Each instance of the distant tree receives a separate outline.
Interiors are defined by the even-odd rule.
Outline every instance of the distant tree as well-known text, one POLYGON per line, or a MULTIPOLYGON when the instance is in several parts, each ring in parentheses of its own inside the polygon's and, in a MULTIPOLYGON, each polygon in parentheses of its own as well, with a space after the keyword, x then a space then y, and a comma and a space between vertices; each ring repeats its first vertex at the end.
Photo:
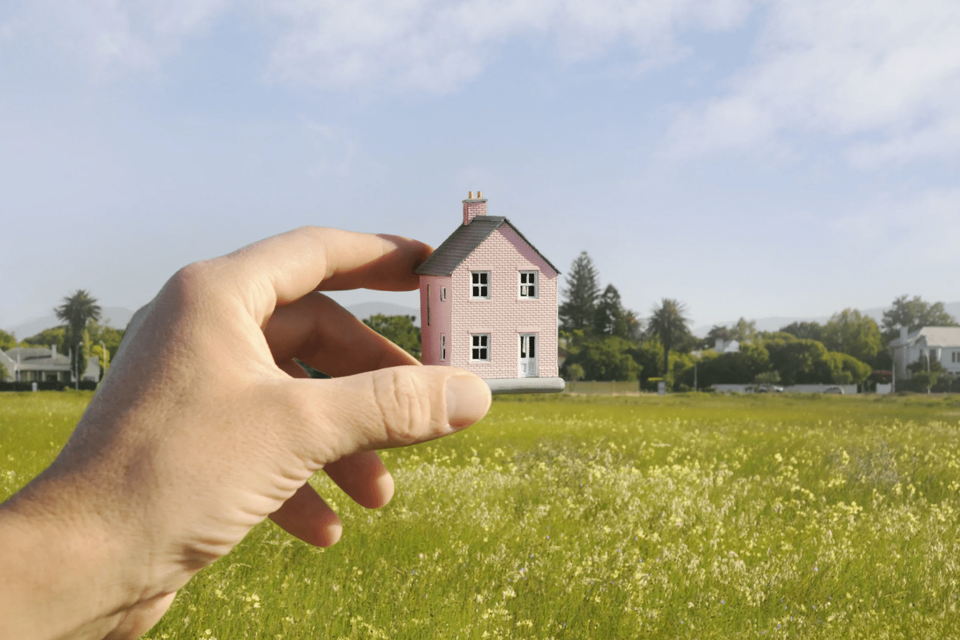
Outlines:
POLYGON ((124 335, 125 330, 118 329, 95 322, 90 322, 87 327, 93 349, 97 350, 101 342, 108 351, 109 360, 114 358, 124 335))
POLYGON ((86 364, 82 347, 84 329, 90 321, 100 321, 102 309, 88 291, 79 289, 71 296, 65 297, 62 304, 54 310, 57 318, 62 321, 69 330, 68 338, 71 354, 71 367, 75 375, 75 383, 79 386, 79 381, 84 372, 86 364))
POLYGON ((873 371, 872 367, 848 354, 844 353, 831 351, 824 355, 823 360, 829 371, 823 374, 830 377, 821 378, 820 382, 831 382, 837 384, 862 384, 867 380, 873 371))
POLYGON ((754 377, 754 383, 762 385, 777 385, 781 380, 779 372, 775 371, 766 371, 758 374, 754 377))
POLYGON ((890 309, 884 312, 882 321, 883 335, 885 343, 899 336, 899 327, 904 326, 911 332, 925 326, 960 326, 955 318, 946 311, 943 302, 929 303, 923 301, 918 295, 909 300, 907 295, 903 295, 894 300, 890 309))
POLYGON ((562 291, 564 300, 559 307, 559 316, 561 327, 564 331, 585 330, 593 328, 595 320, 598 298, 600 293, 598 272, 587 252, 583 251, 573 262, 566 278, 566 289, 562 291))
POLYGON ((376 314, 362 321, 364 324, 391 341, 419 360, 421 355, 420 331, 414 325, 415 316, 397 315, 389 316, 381 314, 376 314))
MULTIPOLYGON (((929 360, 929 355, 922 355, 913 363, 907 364, 907 369, 911 372, 911 376, 904 386, 913 387, 914 390, 930 392, 928 391, 936 385, 939 380, 946 373, 946 369, 938 362, 929 360)), ((898 388, 902 384, 898 381, 898 388)))
POLYGON ((873 319, 863 315, 856 309, 848 308, 832 316, 822 329, 822 341, 827 350, 845 353, 863 362, 872 360, 883 347, 882 337, 879 328, 873 319))
POLYGON ((13 348, 17 346, 17 341, 14 335, 8 333, 0 329, 0 350, 5 351, 13 348))
POLYGON ((642 369, 631 356, 630 351, 632 345, 629 341, 613 336, 594 336, 581 339, 566 360, 561 373, 566 379, 573 379, 573 375, 580 375, 582 379, 594 381, 633 381, 638 379, 642 369))
POLYGON ((594 330, 596 334, 613 336, 625 339, 632 339, 637 320, 634 313, 623 307, 619 291, 610 283, 599 298, 595 311, 594 322, 594 330))
POLYGON ((565 367, 566 379, 575 382, 581 380, 583 380, 586 374, 584 368, 580 364, 574 363, 565 367))
POLYGON ((685 315, 685 305, 675 300, 663 298, 659 306, 655 306, 647 328, 648 333, 658 338, 664 350, 662 371, 665 375, 669 370, 669 352, 690 339, 689 320, 685 315))
POLYGON ((824 382, 832 382, 832 369, 823 363, 827 351, 823 344, 817 341, 806 339, 798 339, 789 334, 777 334, 782 337, 764 340, 764 346, 769 354, 771 368, 779 372, 784 385, 807 384, 814 384, 824 382))
POLYGON ((641 377, 644 380, 650 377, 658 377, 663 360, 664 352, 663 347, 659 340, 656 336, 649 336, 637 345, 636 342, 629 352, 634 361, 640 366, 643 373, 641 377))
POLYGON ((700 349, 714 349, 718 339, 727 342, 734 339, 732 329, 724 325, 713 325, 704 339, 700 343, 700 349))
POLYGON ((779 332, 788 333, 797 338, 814 340, 818 341, 822 341, 822 334, 823 326, 814 321, 809 322, 801 321, 797 321, 779 329, 779 332))
POLYGON ((39 333, 24 339, 21 343, 26 346, 41 347, 57 346, 57 351, 66 355, 68 349, 67 344, 67 335, 68 329, 65 327, 55 327, 43 330, 39 333))
POLYGON ((748 384, 754 381, 757 375, 770 370, 770 355, 766 348, 758 342, 743 344, 738 352, 719 354, 708 358, 709 352, 704 353, 699 364, 698 386, 706 387, 718 384, 748 384))
POLYGON ((757 338, 757 331, 755 321, 746 321, 745 318, 741 317, 731 330, 733 338, 741 343, 752 342, 757 338))

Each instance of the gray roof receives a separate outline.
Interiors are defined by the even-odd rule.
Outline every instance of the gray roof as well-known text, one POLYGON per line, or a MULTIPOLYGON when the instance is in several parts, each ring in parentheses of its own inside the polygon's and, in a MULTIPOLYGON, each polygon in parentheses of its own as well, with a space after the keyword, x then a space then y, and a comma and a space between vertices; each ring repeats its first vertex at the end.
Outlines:
POLYGON ((922 328, 908 335, 906 341, 897 338, 890 343, 890 347, 900 347, 906 344, 911 345, 923 339, 927 347, 960 347, 960 327, 922 327, 922 328))
POLYGON ((70 357, 59 353, 54 357, 50 348, 40 347, 16 347, 5 352, 5 354, 12 362, 17 363, 19 358, 19 370, 24 371, 71 371, 70 357))
POLYGON ((511 228, 555 271, 559 274, 559 270, 544 256, 536 248, 508 219, 502 216, 493 216, 482 215, 474 217, 469 224, 459 226, 414 272, 419 275, 448 276, 488 237, 496 230, 505 224, 511 228))

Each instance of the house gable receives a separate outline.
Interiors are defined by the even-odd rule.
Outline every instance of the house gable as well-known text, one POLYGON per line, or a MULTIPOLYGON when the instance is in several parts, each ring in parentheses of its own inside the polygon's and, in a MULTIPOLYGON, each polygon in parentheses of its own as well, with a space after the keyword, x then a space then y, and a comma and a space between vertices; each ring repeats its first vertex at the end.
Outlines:
POLYGON ((541 270, 550 269, 556 276, 560 271, 540 253, 507 218, 500 216, 488 216, 484 215, 475 217, 469 224, 459 226, 414 272, 419 275, 449 276, 479 247, 495 232, 507 229, 512 233, 503 232, 520 253, 532 251, 542 262, 541 270))

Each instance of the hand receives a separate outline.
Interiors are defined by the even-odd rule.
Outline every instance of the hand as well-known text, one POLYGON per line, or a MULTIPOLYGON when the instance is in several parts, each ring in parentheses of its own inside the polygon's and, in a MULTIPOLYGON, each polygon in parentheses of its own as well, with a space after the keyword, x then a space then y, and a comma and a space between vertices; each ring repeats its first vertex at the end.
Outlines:
POLYGON ((197 571, 227 553, 266 516, 297 537, 313 545, 332 545, 342 533, 339 519, 306 481, 321 468, 360 505, 373 508, 387 504, 393 492, 393 480, 374 450, 407 445, 450 434, 481 419, 490 405, 490 391, 480 378, 452 367, 425 367, 318 291, 358 288, 408 290, 418 287, 413 269, 429 255, 430 247, 410 240, 307 227, 263 241, 224 257, 189 265, 176 274, 130 324, 113 365, 64 450, 48 469, 0 509, 0 574, 25 576, 7 592, 0 586, 0 638, 81 637, 133 638, 147 631, 165 613, 178 589, 197 571), (307 379, 293 357, 333 376, 331 380, 307 379))

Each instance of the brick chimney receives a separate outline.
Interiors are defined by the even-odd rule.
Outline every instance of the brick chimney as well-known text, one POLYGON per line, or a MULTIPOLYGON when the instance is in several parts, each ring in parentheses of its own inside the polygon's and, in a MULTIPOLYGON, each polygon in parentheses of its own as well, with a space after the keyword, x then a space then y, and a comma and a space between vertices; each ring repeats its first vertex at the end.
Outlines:
POLYGON ((487 200, 483 198, 481 192, 477 191, 475 199, 472 192, 468 192, 468 198, 463 201, 463 224, 467 225, 477 216, 482 215, 486 215, 486 206, 487 200))

